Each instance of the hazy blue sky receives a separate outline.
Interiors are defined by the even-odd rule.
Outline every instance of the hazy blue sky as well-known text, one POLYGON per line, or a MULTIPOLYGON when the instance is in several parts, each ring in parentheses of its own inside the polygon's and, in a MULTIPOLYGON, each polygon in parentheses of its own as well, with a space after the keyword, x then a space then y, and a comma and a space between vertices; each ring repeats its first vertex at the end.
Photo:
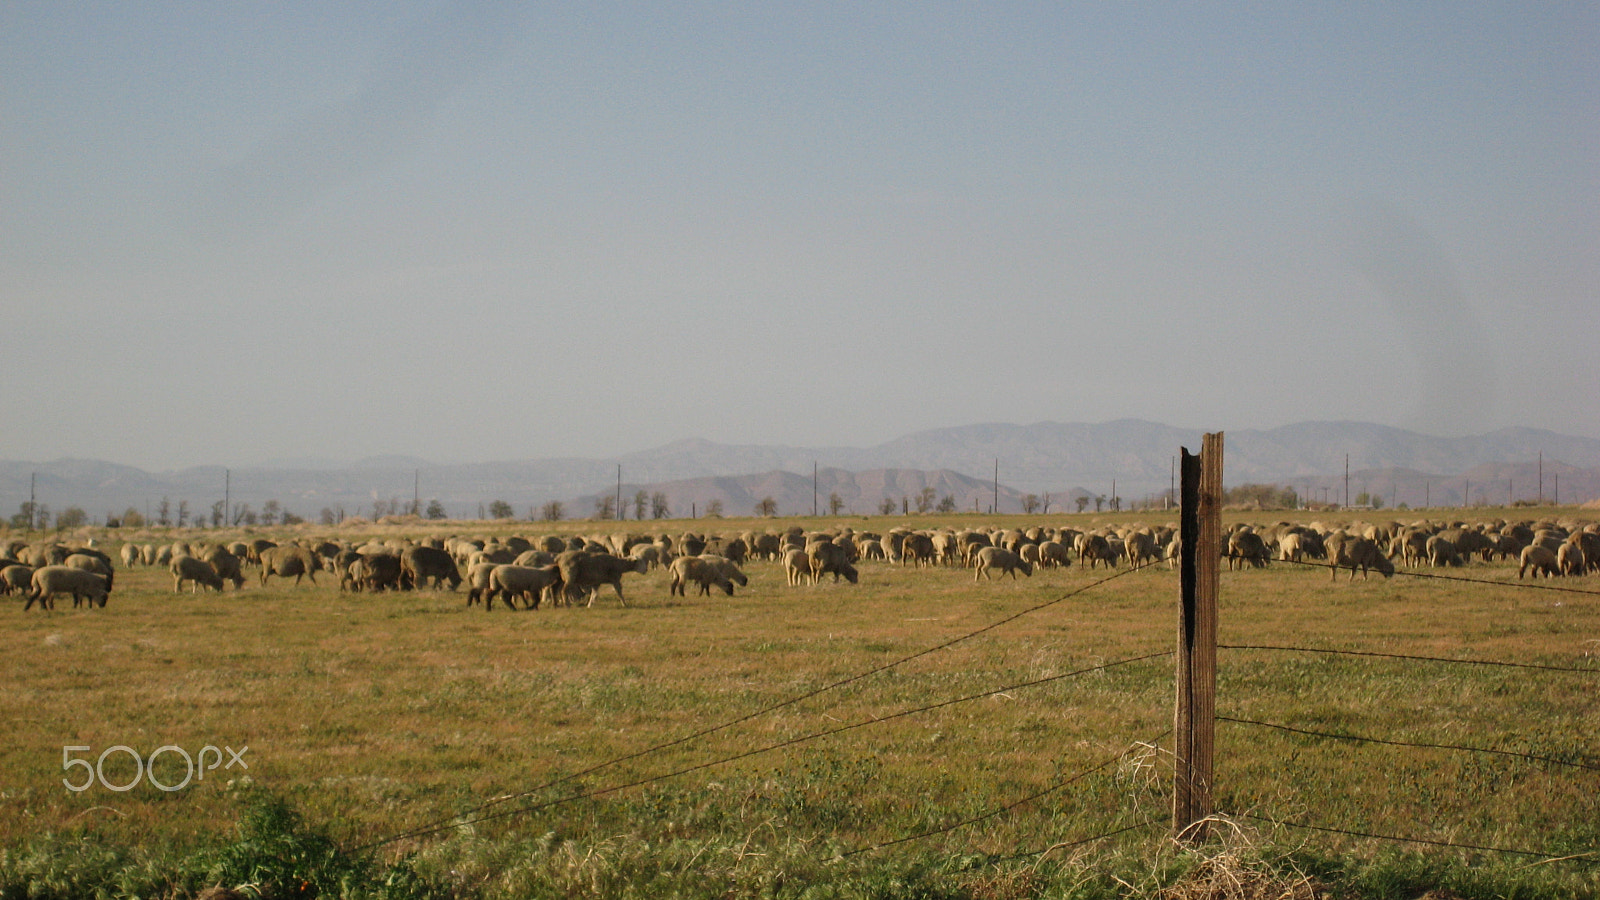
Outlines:
POLYGON ((1450 436, 1520 424, 1600 438, 1600 6, 1594 3, 974 4, 538 4, 383 3, 7 3, 0 6, 0 313, 6 326, 0 458, 99 457, 155 469, 307 456, 414 455, 440 462, 626 453, 691 435, 725 442, 868 446, 922 428, 983 422, 1090 421, 1135 417, 1195 428, 1264 428, 1309 419, 1362 419, 1450 436))

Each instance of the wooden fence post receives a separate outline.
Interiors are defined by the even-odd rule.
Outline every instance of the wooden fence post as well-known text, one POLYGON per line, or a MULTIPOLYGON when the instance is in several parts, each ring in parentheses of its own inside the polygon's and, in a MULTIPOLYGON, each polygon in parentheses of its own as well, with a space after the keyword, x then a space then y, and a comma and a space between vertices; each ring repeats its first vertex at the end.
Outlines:
POLYGON ((1177 653, 1173 834, 1178 841, 1201 842, 1207 837, 1206 821, 1213 811, 1211 792, 1213 773, 1217 619, 1217 600, 1222 549, 1220 512, 1222 501, 1223 433, 1205 434, 1198 458, 1182 449, 1180 468, 1181 480, 1180 536, 1182 540, 1180 618, 1177 653))

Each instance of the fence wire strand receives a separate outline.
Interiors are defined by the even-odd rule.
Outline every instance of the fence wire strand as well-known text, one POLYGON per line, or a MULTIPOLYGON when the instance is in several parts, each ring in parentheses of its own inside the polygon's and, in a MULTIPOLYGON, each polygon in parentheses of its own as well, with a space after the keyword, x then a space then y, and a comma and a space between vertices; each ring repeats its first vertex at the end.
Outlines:
POLYGON ((1577 854, 1555 854, 1543 851, 1496 847, 1430 839, 1380 834, 1282 820, 1245 813, 1240 817, 1282 826, 1401 843, 1410 843, 1479 851, 1539 857, 1547 861, 1574 860, 1600 862, 1589 858, 1600 855, 1600 849, 1584 851, 1577 854))
MULTIPOLYGON (((1136 743, 1097 765, 1008 804, 974 817, 943 827, 853 850, 839 855, 839 860, 897 845, 944 834, 997 817, 1028 803, 1055 792, 1106 768, 1124 759, 1136 749, 1156 746, 1161 739, 1171 734, 1171 728, 1149 740, 1136 743)), ((1088 837, 1084 842, 1097 839, 1088 837)))
POLYGON ((1359 651, 1291 646, 1267 645, 1232 645, 1219 643, 1216 648, 1228 650, 1276 651, 1371 657, 1494 667, 1502 667, 1591 674, 1600 674, 1600 668, 1567 667, 1491 660, 1479 660, 1365 651, 1359 651))
POLYGON ((1593 771, 1600 771, 1600 765, 1572 762, 1550 757, 1513 751, 1459 745, 1401 741, 1364 736, 1333 733, 1304 729, 1273 723, 1218 715, 1213 718, 1218 721, 1262 727, 1310 736, 1363 743, 1416 748, 1449 750, 1475 753, 1499 755, 1593 771))
POLYGON ((872 718, 809 734, 629 782, 590 791, 585 791, 527 806, 521 806, 473 818, 463 819, 487 808, 480 807, 441 823, 395 835, 356 849, 361 851, 408 838, 421 837, 453 829, 541 811, 569 803, 603 796, 638 787, 853 730, 929 711, 998 695, 1008 691, 1031 687, 1146 660, 1170 656, 1173 651, 1164 651, 1072 671, 1028 682, 1009 685, 967 696, 872 718))
MULTIPOLYGON (((1431 573, 1419 572, 1396 568, 1392 575, 1414 578, 1450 581, 1480 585, 1521 588, 1577 594, 1591 596, 1600 596, 1600 591, 1563 587, 1547 584, 1543 585, 1531 582, 1524 583, 1520 578, 1516 582, 1476 579, 1431 573)), ((1305 567, 1321 569, 1333 568, 1337 579, 1337 570, 1350 566, 1333 566, 1329 563, 1311 562, 1303 560, 1281 560, 1272 561, 1305 567)))

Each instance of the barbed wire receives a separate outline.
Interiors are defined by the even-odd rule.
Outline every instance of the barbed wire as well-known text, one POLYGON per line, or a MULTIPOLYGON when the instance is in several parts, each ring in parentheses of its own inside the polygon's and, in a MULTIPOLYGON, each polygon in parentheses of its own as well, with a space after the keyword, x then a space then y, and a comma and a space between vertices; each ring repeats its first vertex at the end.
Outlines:
POLYGON ((1342 734, 1304 729, 1274 723, 1217 715, 1215 720, 1275 729, 1304 735, 1357 742, 1416 748, 1449 750, 1506 756, 1600 772, 1600 765, 1571 762, 1551 757, 1505 750, 1458 745, 1400 741, 1366 736, 1342 734))
MULTIPOLYGON (((1053 599, 1032 606, 982 627, 938 644, 764 707, 738 717, 644 749, 612 758, 519 792, 495 798, 450 817, 426 823, 414 829, 355 848, 354 852, 360 852, 410 837, 418 837, 457 827, 461 816, 470 815, 506 803, 526 798, 575 779, 705 737, 848 685, 966 641, 1027 616, 1063 602, 1085 592, 1150 566, 1154 562, 1125 570, 1079 587, 1053 599)), ((583 799, 581 794, 571 799, 583 799)))
POLYGON ((1149 740, 1136 743, 1097 765, 1006 805, 977 816, 939 828, 857 849, 838 855, 839 860, 897 845, 943 834, 997 817, 1025 804, 1050 794, 1117 763, 1137 748, 1152 747, 1163 738, 1171 734, 1173 730, 1169 729, 1149 740))
POLYGON ((1585 860, 1600 854, 1600 849, 1584 851, 1577 854, 1554 854, 1543 851, 1496 847, 1430 839, 1380 834, 1294 822, 1246 813, 1238 817, 1245 818, 1281 826, 1394 842, 1419 844, 1518 855, 1541 857, 1548 861, 1564 860, 1585 860))
MULTIPOLYGON (((568 803, 603 796, 638 787, 861 728, 955 705, 1130 664, 1170 656, 1175 652, 1169 650, 1092 666, 1029 681, 1006 685, 974 694, 896 712, 831 728, 629 782, 591 791, 585 791, 528 806, 522 806, 473 818, 466 818, 491 807, 484 804, 450 818, 391 835, 380 840, 354 848, 351 852, 361 852, 405 839, 421 837, 457 828, 540 811, 568 803)), ((514 798, 523 799, 533 792, 514 798)))
MULTIPOLYGON (((1396 568, 1392 574, 1398 576, 1459 582, 1480 585, 1521 588, 1579 594, 1591 596, 1600 596, 1600 591, 1540 584, 1519 580, 1514 582, 1506 581, 1475 579, 1432 573, 1417 572, 1404 569, 1396 568)), ((1279 560, 1272 561, 1313 568, 1323 569, 1332 568, 1336 570, 1351 567, 1347 565, 1336 566, 1325 562, 1311 562, 1303 560, 1279 560)))
POLYGON ((1276 645, 1236 645, 1218 643, 1217 649, 1260 651, 1277 651, 1372 657, 1494 667, 1502 667, 1589 674, 1600 674, 1600 668, 1567 667, 1491 660, 1479 660, 1378 652, 1276 645))

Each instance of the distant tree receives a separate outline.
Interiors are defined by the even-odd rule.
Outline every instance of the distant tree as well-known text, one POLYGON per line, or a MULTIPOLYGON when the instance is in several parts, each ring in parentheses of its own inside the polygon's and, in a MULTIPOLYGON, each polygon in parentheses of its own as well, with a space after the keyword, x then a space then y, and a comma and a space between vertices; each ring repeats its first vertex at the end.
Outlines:
POLYGON ((253 525, 255 519, 255 515, 248 503, 239 503, 234 506, 232 513, 232 520, 229 524, 233 526, 237 526, 244 523, 247 515, 253 525))
POLYGON ((78 528, 88 523, 88 516, 82 508, 75 506, 70 506, 56 514, 56 529, 78 528))
POLYGON ((893 514, 897 505, 895 499, 888 497, 884 497, 878 506, 878 511, 880 515, 888 516, 893 514))
POLYGON ((651 495, 651 517, 654 519, 663 519, 670 517, 670 510, 667 496, 662 492, 657 491, 651 495))
POLYGON ((25 501, 20 504, 18 513, 11 518, 10 523, 13 528, 27 530, 32 528, 36 511, 36 504, 30 501, 25 501))
POLYGON ((560 501, 553 500, 544 504, 540 510, 540 517, 543 521, 554 522, 561 521, 564 517, 565 513, 564 506, 560 501))
POLYGON ((706 516, 712 518, 721 518, 724 513, 724 502, 720 499, 714 499, 708 502, 705 513, 706 516))
POLYGON ((941 498, 935 510, 940 513, 947 514, 955 512, 957 507, 953 496, 946 494, 941 498))
POLYGON ((1041 513, 1047 515, 1049 514, 1051 504, 1050 493, 1046 492, 1043 497, 1041 513))
POLYGON ((320 510, 319 519, 320 524, 324 526, 332 526, 336 524, 335 515, 333 509, 329 507, 325 507, 320 510))
POLYGON ((488 516, 493 519, 508 519, 514 517, 514 511, 511 505, 507 502, 498 498, 488 505, 488 516))
POLYGON ((141 512, 134 507, 129 506, 120 517, 122 527, 143 527, 146 523, 145 518, 141 512))
POLYGON ((263 504, 260 516, 261 525, 269 527, 277 524, 281 511, 281 507, 278 501, 274 499, 270 499, 263 504))
POLYGON ((910 511, 910 505, 909 498, 903 495, 900 502, 902 515, 909 515, 910 511))
POLYGON ((755 505, 755 514, 764 517, 771 517, 777 515, 778 505, 774 498, 769 495, 765 497, 755 505))
MULTIPOLYGON (((220 527, 224 522, 226 517, 224 507, 225 501, 219 500, 212 504, 210 518, 212 527, 220 527)), ((127 517, 124 517, 125 522, 127 517)))
POLYGON ((168 498, 164 496, 159 503, 157 509, 157 523, 162 526, 167 526, 171 525, 170 502, 168 498))
POLYGON ((614 496, 607 494, 596 498, 594 502, 594 518, 598 520, 609 520, 615 518, 616 512, 614 496))
POLYGON ((933 487, 929 486, 921 489, 914 500, 918 514, 926 514, 933 508, 937 497, 937 492, 933 487))
POLYGON ((1114 496, 1110 498, 1111 511, 1118 512, 1121 510, 1122 502, 1120 496, 1114 496))
POLYGON ((648 492, 643 489, 639 489, 635 494, 633 498, 633 503, 635 518, 636 521, 641 521, 645 518, 646 512, 649 507, 650 497, 648 492))
POLYGON ((839 493, 835 491, 830 493, 828 500, 828 506, 829 514, 835 516, 839 515, 845 505, 843 500, 839 493))
POLYGON ((1105 495, 1096 495, 1093 500, 1095 507, 1097 513, 1101 512, 1105 503, 1106 499, 1105 495))
POLYGON ((1024 513, 1029 514, 1033 514, 1038 511, 1040 504, 1040 499, 1037 494, 1027 493, 1021 499, 1021 503, 1024 513))
POLYGON ((1080 495, 1074 499, 1077 513, 1083 513, 1090 499, 1087 495, 1080 495))
POLYGON ((108 511, 105 520, 105 526, 109 529, 120 528, 122 525, 120 518, 117 517, 115 513, 108 511))
POLYGON ((281 514, 280 520, 281 524, 287 526, 300 524, 304 522, 303 518, 284 508, 281 514))
POLYGON ((1248 483, 1224 490, 1224 503, 1228 505, 1247 506, 1256 506, 1263 509, 1292 509, 1298 507, 1298 496, 1292 488, 1268 484, 1248 483))
POLYGON ((443 505, 437 498, 430 500, 426 509, 425 517, 430 520, 442 520, 447 518, 445 509, 443 505))
POLYGON ((190 512, 188 500, 181 500, 178 505, 176 525, 181 528, 187 527, 190 517, 190 512))

